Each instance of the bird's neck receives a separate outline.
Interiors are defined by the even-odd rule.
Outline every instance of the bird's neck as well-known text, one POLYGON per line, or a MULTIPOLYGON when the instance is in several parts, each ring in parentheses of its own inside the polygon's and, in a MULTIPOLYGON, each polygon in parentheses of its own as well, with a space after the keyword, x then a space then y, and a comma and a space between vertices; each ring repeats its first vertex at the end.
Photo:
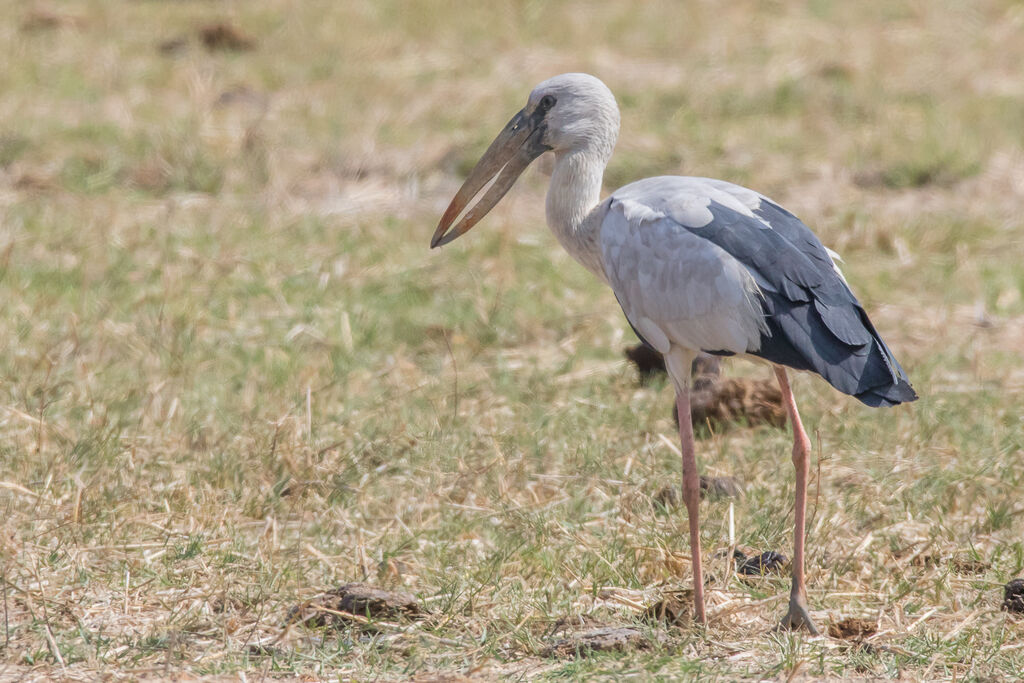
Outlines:
POLYGON ((546 199, 546 216, 549 227, 565 250, 583 265, 603 279, 598 233, 600 229, 600 222, 589 218, 599 203, 603 173, 609 156, 598 149, 556 151, 555 163, 546 199))

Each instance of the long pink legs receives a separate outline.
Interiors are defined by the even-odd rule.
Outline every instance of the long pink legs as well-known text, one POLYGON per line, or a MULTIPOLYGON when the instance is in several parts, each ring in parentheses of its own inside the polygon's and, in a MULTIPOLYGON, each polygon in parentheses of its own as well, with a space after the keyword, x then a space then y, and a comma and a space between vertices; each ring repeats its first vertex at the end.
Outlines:
MULTIPOLYGON (((676 386, 676 402, 682 458, 683 482, 683 498, 687 509, 694 585, 695 622, 706 623, 700 542, 699 515, 700 492, 690 407, 689 370, 692 357, 682 351, 666 354, 667 366, 676 386)), ((788 611, 779 626, 789 629, 805 628, 813 635, 820 633, 808 613, 804 571, 804 551, 807 483, 809 471, 810 441, 802 425, 785 369, 777 366, 775 370, 793 431, 794 441, 792 457, 796 473, 794 540, 794 551, 791 592, 788 611)))
POLYGON ((794 537, 794 556, 792 566, 792 585, 788 610, 781 622, 780 627, 788 629, 806 628, 812 635, 818 635, 818 630, 808 613, 804 571, 804 549, 807 483, 809 470, 810 441, 802 425, 784 367, 775 366, 775 372, 793 431, 794 441, 792 456, 796 474, 794 537))
POLYGON ((695 455, 695 446, 691 415, 688 381, 678 383, 676 401, 682 457, 683 485, 683 496, 688 516, 694 587, 695 622, 706 623, 703 584, 699 523, 699 504, 700 500, 699 479, 695 455))

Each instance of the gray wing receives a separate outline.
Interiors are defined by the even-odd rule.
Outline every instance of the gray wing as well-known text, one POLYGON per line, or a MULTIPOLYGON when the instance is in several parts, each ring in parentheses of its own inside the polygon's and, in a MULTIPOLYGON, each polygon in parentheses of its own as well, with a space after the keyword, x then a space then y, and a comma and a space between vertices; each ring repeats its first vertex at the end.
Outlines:
POLYGON ((601 251, 607 277, 630 323, 643 339, 661 353, 667 353, 672 344, 690 348, 743 354, 757 347, 765 324, 758 298, 758 285, 746 268, 722 248, 692 233, 676 221, 638 202, 614 197, 608 202, 601 229, 601 251))
MULTIPOLYGON (((916 399, 906 375, 878 334, 823 245, 809 228, 788 212, 758 193, 726 182, 708 179, 665 176, 633 183, 612 194, 607 215, 614 215, 616 204, 642 206, 651 214, 642 225, 658 225, 665 220, 674 224, 676 230, 698 240, 695 244, 712 245, 742 266, 759 288, 760 337, 743 351, 783 365, 820 374, 836 388, 870 405, 888 405, 916 399)), ((705 285, 700 274, 686 270, 673 271, 662 266, 665 276, 659 297, 693 296, 689 290, 705 285)), ((616 257, 606 250, 606 271, 616 270, 621 281, 616 290, 640 287, 636 276, 625 271, 632 265, 613 266, 607 261, 616 257)), ((674 249, 688 246, 677 236, 663 252, 660 260, 673 258, 674 249)), ((606 217, 602 232, 602 244, 616 240, 610 233, 617 228, 606 217)), ((733 347, 691 346, 709 352, 741 352, 733 347)), ((634 303, 632 299, 622 305, 628 317, 634 303)), ((634 246, 633 258, 645 257, 634 246)), ((687 345, 688 338, 673 339, 676 343, 687 345)), ((708 246, 695 248, 707 254, 708 246)))

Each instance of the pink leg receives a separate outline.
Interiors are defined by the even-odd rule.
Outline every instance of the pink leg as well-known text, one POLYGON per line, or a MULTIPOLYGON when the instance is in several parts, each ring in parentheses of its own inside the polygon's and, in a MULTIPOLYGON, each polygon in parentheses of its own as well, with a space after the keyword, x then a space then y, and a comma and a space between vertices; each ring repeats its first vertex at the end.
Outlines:
POLYGON ((699 523, 699 503, 700 499, 699 480, 695 455, 695 446, 691 415, 688 381, 678 383, 676 401, 682 457, 683 483, 683 496, 688 515, 694 586, 695 621, 702 624, 706 623, 703 584, 699 523))
POLYGON ((793 431, 794 441, 792 456, 796 474, 794 541, 794 556, 792 566, 792 585, 788 611, 779 626, 786 629, 794 629, 805 628, 813 635, 820 633, 808 613, 804 572, 804 550, 807 484, 809 468, 810 441, 802 425, 784 367, 775 366, 775 371, 793 431))

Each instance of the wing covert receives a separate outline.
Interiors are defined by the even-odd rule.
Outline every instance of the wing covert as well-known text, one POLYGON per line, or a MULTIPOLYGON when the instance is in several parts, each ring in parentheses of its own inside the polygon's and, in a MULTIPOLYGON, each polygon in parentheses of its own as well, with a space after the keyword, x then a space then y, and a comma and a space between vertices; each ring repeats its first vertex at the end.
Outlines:
POLYGON ((691 233, 673 219, 631 200, 619 200, 613 197, 602 222, 601 245, 605 273, 631 325, 657 350, 665 353, 672 342, 689 348, 742 353, 757 346, 764 324, 756 282, 746 268, 721 248, 691 233))

